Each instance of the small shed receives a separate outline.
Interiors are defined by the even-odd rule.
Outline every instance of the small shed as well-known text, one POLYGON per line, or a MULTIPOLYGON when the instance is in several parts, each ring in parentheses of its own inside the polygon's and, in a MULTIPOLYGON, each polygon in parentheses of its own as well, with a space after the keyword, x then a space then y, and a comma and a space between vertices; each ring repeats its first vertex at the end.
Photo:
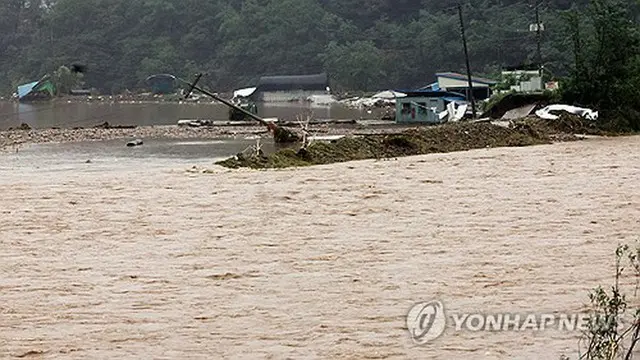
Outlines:
POLYGON ((442 91, 420 90, 396 90, 407 95, 404 97, 396 98, 396 123, 426 123, 435 124, 443 122, 440 114, 447 110, 447 104, 451 102, 460 101, 465 101, 465 96, 458 93, 442 91))
POLYGON ((173 94, 176 90, 176 80, 174 76, 169 74, 158 74, 149 76, 146 80, 146 83, 150 86, 153 94, 173 94))

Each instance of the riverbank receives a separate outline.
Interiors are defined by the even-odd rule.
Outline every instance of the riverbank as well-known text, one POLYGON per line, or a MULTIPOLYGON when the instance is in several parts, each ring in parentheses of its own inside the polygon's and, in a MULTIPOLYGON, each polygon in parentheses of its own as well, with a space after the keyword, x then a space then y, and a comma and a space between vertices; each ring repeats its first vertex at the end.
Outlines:
POLYGON ((351 136, 328 142, 315 142, 304 148, 297 150, 290 148, 281 150, 271 154, 261 154, 257 152, 242 154, 217 163, 230 168, 248 167, 253 169, 297 167, 367 159, 395 158, 406 156, 471 150, 481 148, 506 147, 517 147, 544 144, 548 144, 554 141, 573 141, 579 139, 575 134, 603 134, 597 128, 575 116, 564 116, 557 120, 550 121, 536 118, 522 119, 510 122, 461 122, 414 128, 391 134, 376 134, 361 136, 351 136))
MULTIPOLYGON (((640 137, 620 137, 515 148, 497 148, 402 158, 392 161, 362 161, 274 171, 230 171, 203 160, 186 165, 145 158, 124 168, 102 170, 99 163, 49 169, 44 160, 29 167, 3 168, 0 227, 0 320, 0 358, 88 359, 93 358, 243 358, 399 359, 431 357, 446 359, 559 359, 561 354, 576 358, 580 331, 559 331, 552 325, 542 331, 456 331, 452 320, 441 337, 424 346, 414 346, 406 326, 406 314, 416 302, 441 300, 448 314, 571 314, 585 310, 589 289, 613 284, 614 251, 619 243, 634 244, 640 232, 640 182, 640 137), (191 172, 193 164, 208 171, 191 172)), ((626 276, 622 282, 632 295, 634 279, 626 276)), ((61 154, 61 162, 79 162, 70 154, 61 154)))
MULTIPOLYGON (((148 126, 114 126, 102 124, 89 128, 59 129, 31 129, 27 127, 9 130, 0 131, 0 152, 12 151, 18 147, 33 144, 112 140, 121 139, 125 142, 134 138, 201 139, 244 137, 254 137, 258 136, 267 139, 273 137, 264 126, 242 122, 237 125, 231 122, 224 125, 193 127, 172 125, 148 126)), ((388 122, 368 122, 340 121, 334 124, 322 123, 311 125, 309 130, 316 134, 329 135, 361 135, 394 133, 408 129, 411 126, 401 126, 388 122)))

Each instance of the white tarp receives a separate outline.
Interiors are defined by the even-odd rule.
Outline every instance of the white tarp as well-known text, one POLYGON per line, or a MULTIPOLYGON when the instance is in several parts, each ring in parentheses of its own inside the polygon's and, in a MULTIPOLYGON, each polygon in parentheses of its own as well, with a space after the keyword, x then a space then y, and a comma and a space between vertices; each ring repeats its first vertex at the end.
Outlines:
POLYGON ((235 98, 242 97, 246 97, 250 96, 255 92, 257 88, 255 87, 249 87, 251 88, 247 88, 239 89, 234 91, 233 96, 235 98))
POLYGON ((469 106, 468 104, 462 104, 457 107, 454 117, 454 121, 459 121, 463 119, 466 114, 468 110, 469 106))
POLYGON ((397 92, 391 90, 387 90, 376 94, 371 97, 374 99, 394 99, 400 97, 406 97, 407 95, 403 93, 397 92))
POLYGON ((337 101, 333 95, 328 94, 326 95, 311 95, 308 99, 311 103, 319 105, 329 105, 334 103, 337 101))
POLYGON ((537 117, 547 120, 556 120, 560 117, 551 112, 562 112, 562 111, 577 115, 586 119, 591 120, 597 120, 598 116, 598 112, 590 109, 583 108, 566 105, 557 104, 555 105, 551 105, 539 110, 535 113, 537 117))
POLYGON ((362 107, 368 107, 381 106, 379 107, 394 105, 396 101, 395 102, 395 98, 406 97, 407 95, 403 93, 397 92, 391 90, 387 90, 376 94, 370 97, 364 98, 352 98, 343 100, 340 102, 346 105, 346 106, 359 108, 362 107))
POLYGON ((459 121, 463 119, 468 109, 468 104, 464 103, 451 102, 447 104, 447 109, 445 112, 447 113, 449 122, 455 122, 459 121))

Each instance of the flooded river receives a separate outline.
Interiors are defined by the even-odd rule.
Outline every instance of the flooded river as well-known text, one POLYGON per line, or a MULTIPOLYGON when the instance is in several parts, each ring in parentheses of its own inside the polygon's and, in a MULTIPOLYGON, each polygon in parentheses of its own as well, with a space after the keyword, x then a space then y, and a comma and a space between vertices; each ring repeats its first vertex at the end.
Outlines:
MULTIPOLYGON (((0 155, 0 189, 0 359, 286 359, 559 359, 562 353, 576 360, 580 332, 551 328, 541 331, 457 331, 452 321, 439 338, 419 347, 407 331, 406 314, 416 302, 440 300, 448 314, 569 314, 584 311, 589 289, 612 284, 615 247, 621 243, 634 244, 640 231, 640 137, 626 137, 520 148, 500 148, 402 158, 395 161, 365 161, 277 171, 233 171, 216 167, 209 159, 132 156, 108 166, 100 159, 121 157, 109 152, 94 162, 84 163, 89 154, 85 148, 57 150, 54 160, 30 152, 0 155)), ((627 296, 633 296, 634 277, 622 277, 627 296)))
MULTIPOLYGON (((189 104, 167 103, 134 104, 108 103, 32 103, 0 102, 0 130, 18 126, 25 123, 36 129, 56 127, 64 128, 79 127, 89 127, 106 122, 115 125, 175 125, 179 119, 195 119, 228 120, 228 108, 221 104, 189 104)), ((339 104, 323 106, 313 106, 309 104, 290 104, 279 104, 259 105, 259 115, 263 117, 275 117, 285 120, 295 120, 296 116, 309 114, 318 119, 377 119, 376 115, 363 111, 345 108, 339 104)))

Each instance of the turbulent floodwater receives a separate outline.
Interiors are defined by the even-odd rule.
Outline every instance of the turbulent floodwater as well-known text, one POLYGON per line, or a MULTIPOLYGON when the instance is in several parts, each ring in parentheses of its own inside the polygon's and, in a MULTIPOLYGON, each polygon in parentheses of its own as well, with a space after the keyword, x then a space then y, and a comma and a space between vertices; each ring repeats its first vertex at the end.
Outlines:
POLYGON ((463 313, 574 312, 584 310, 589 288, 610 284, 613 272, 613 252, 619 243, 634 243, 640 232, 640 137, 627 137, 523 148, 492 149, 405 158, 394 161, 368 161, 280 171, 229 171, 196 159, 175 163, 159 158, 132 159, 106 168, 101 163, 77 164, 64 169, 30 158, 31 166, 15 166, 17 154, 0 156, 2 196, 0 202, 0 358, 24 357, 60 359, 115 358, 191 359, 216 358, 324 358, 365 359, 447 358, 558 359, 561 353, 576 358, 578 332, 541 331, 537 332, 457 332, 450 325, 441 337, 424 346, 415 346, 408 333, 405 316, 416 301, 441 300, 448 311, 463 313), (192 170, 195 163, 212 171, 192 170))
MULTIPOLYGON (((44 128, 59 127, 63 128, 82 127, 89 127, 106 122, 115 125, 175 125, 179 119, 198 119, 228 120, 228 109, 225 105, 217 104, 188 104, 166 103, 137 104, 83 103, 42 103, 32 104, 0 101, 0 130, 18 126, 23 122, 34 128, 44 128)), ((357 110, 345 108, 338 104, 330 106, 313 106, 306 104, 277 104, 265 105, 261 104, 258 110, 261 117, 275 117, 285 120, 295 120, 298 115, 311 115, 318 119, 376 119, 377 115, 357 110)))

